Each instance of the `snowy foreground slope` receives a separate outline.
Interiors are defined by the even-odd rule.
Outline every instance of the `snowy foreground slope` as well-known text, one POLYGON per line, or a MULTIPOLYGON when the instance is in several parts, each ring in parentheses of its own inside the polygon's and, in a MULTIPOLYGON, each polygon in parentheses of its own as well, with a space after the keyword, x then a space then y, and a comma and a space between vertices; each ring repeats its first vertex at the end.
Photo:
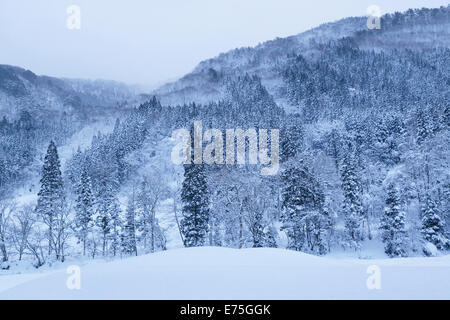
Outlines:
POLYGON ((296 252, 278 249, 244 249, 240 250, 223 248, 202 247, 202 248, 179 249, 106 263, 89 264, 81 268, 81 290, 69 290, 66 285, 69 275, 64 270, 38 275, 16 275, 0 276, 0 289, 7 281, 9 289, 0 292, 0 299, 450 299, 450 257, 367 260, 322 258, 296 252), (377 265, 381 273, 381 289, 368 290, 366 282, 371 275, 367 273, 368 266, 377 265))

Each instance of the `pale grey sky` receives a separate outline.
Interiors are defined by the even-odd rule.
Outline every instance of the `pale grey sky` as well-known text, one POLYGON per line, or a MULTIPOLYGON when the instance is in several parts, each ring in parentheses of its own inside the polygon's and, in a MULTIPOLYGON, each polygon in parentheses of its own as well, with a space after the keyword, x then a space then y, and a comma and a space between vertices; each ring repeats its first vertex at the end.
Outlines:
POLYGON ((0 0, 0 63, 20 66, 31 70, 35 73, 61 77, 98 78, 150 85, 180 76, 192 70, 200 61, 237 47, 250 46, 278 37, 283 37, 299 33, 323 23, 350 16, 364 16, 369 5, 378 5, 383 13, 423 7, 437 7, 448 4, 448 0, 285 0, 0 0), (81 30, 70 30, 65 26, 69 15, 65 12, 70 5, 78 5, 81 10, 81 30))

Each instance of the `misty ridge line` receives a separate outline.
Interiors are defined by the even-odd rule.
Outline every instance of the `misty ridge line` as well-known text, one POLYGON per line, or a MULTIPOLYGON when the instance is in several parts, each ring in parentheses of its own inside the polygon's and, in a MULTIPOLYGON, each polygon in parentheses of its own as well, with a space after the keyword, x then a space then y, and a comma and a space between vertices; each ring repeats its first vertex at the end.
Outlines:
POLYGON ((245 165, 248 157, 248 164, 257 165, 259 159, 259 164, 269 166, 261 168, 260 172, 262 176, 275 175, 279 169, 279 129, 270 129, 270 137, 267 129, 248 128, 245 132, 242 128, 230 129, 226 129, 224 135, 222 130, 214 128, 208 129, 203 134, 203 128, 202 121, 194 121, 193 130, 188 130, 184 128, 177 129, 172 132, 172 139, 179 142, 172 148, 171 157, 172 162, 177 165, 184 164, 195 164, 200 165, 204 163, 210 165, 214 164, 221 165, 245 165), (268 142, 270 142, 270 151, 269 153, 268 142), (208 144, 203 148, 204 143, 208 144), (194 135, 192 140, 191 133, 194 135), (225 145, 225 155, 224 152, 224 143, 225 145))

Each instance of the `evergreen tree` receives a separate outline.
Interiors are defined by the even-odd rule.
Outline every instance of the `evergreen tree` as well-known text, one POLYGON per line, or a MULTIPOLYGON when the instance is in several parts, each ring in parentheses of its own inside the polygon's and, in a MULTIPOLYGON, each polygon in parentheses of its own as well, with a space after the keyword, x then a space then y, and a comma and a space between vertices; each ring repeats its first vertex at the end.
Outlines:
POLYGON ((283 213, 281 219, 283 223, 282 230, 287 230, 287 234, 289 239, 289 248, 298 251, 305 250, 323 254, 327 251, 326 234, 330 225, 327 217, 328 213, 324 206, 324 197, 317 179, 302 164, 301 168, 293 166, 285 170, 282 175, 283 188, 282 193, 282 202, 283 213))
POLYGON ((445 234, 445 228, 444 221, 441 217, 438 207, 435 202, 430 193, 427 193, 426 197, 425 202, 422 209, 422 234, 424 240, 433 244, 439 249, 442 250, 447 248, 450 246, 450 242, 447 238, 445 234))
POLYGON ((252 235, 253 239, 253 247, 255 248, 260 247, 264 247, 266 243, 266 236, 264 232, 263 220, 263 216, 262 212, 259 211, 255 213, 250 226, 250 231, 252 235))
POLYGON ((417 137, 416 142, 420 145, 429 137, 431 133, 430 127, 430 117, 427 110, 419 110, 417 113, 417 119, 416 117, 417 127, 417 137))
POLYGON ((447 105, 444 110, 444 113, 442 119, 442 125, 443 129, 450 130, 450 105, 447 105))
POLYGON ((340 154, 342 142, 339 132, 335 129, 333 129, 330 134, 329 141, 328 152, 332 158, 333 158, 336 170, 339 172, 340 166, 339 167, 340 161, 340 154))
MULTIPOLYGON (((296 157, 300 153, 303 140, 303 132, 302 128, 299 124, 292 120, 287 127, 283 129, 281 137, 281 162, 285 162, 296 157)), ((300 121, 295 116, 295 120, 300 121)))
POLYGON ((389 184, 387 192, 386 205, 381 222, 382 239, 385 245, 385 252, 391 257, 404 257, 407 255, 405 245, 406 240, 405 219, 405 214, 402 210, 398 192, 393 184, 389 184))
POLYGON ((83 243, 83 255, 86 255, 86 250, 88 237, 91 231, 93 226, 94 204, 94 198, 93 198, 91 181, 88 173, 86 167, 82 171, 80 181, 77 187, 76 192, 77 197, 76 199, 75 214, 76 212, 75 221, 75 227, 76 235, 79 241, 83 243))
POLYGON ((283 187, 282 194, 283 204, 282 202, 283 213, 281 219, 283 223, 282 229, 287 231, 289 242, 288 248, 298 251, 302 250, 306 239, 305 232, 305 216, 304 207, 312 202, 312 192, 303 184, 305 172, 298 168, 294 167, 290 167, 282 174, 283 187))
POLYGON ((51 141, 47 150, 42 171, 42 177, 40 181, 41 186, 38 195, 38 201, 36 209, 37 213, 43 218, 43 220, 48 227, 48 252, 50 256, 53 251, 55 251, 56 259, 58 260, 62 259, 60 249, 60 243, 55 235, 56 235, 62 230, 56 230, 57 227, 56 222, 59 216, 64 212, 61 211, 65 210, 65 195, 63 181, 60 166, 60 161, 55 143, 51 141))
POLYGON ((184 179, 181 194, 181 199, 183 203, 183 217, 180 223, 183 235, 184 235, 184 243, 186 247, 202 246, 205 242, 208 231, 209 221, 210 216, 209 209, 209 196, 204 165, 189 164, 184 166, 184 179))
POLYGON ((343 211, 345 222, 345 228, 347 240, 349 245, 359 249, 360 240, 363 240, 363 236, 361 228, 364 216, 364 212, 362 202, 362 192, 360 182, 357 175, 353 157, 351 154, 347 154, 343 161, 341 174, 342 182, 342 188, 344 196, 343 211))
POLYGON ((308 232, 308 242, 310 251, 319 255, 323 255, 329 252, 328 236, 332 228, 332 221, 328 211, 325 207, 320 207, 319 210, 315 210, 311 212, 308 218, 307 230, 308 232))
POLYGON ((115 256, 120 245, 120 237, 119 235, 121 223, 120 216, 120 210, 117 198, 115 194, 114 186, 109 182, 107 177, 103 177, 100 182, 100 189, 97 198, 97 210, 96 225, 100 228, 102 235, 102 252, 104 256, 107 254, 108 248, 108 243, 110 243, 110 248, 114 256, 115 256))
POLYGON ((135 205, 134 194, 133 192, 133 196, 129 199, 126 214, 126 221, 124 227, 122 239, 122 245, 124 253, 130 255, 134 254, 137 255, 136 232, 135 209, 135 205))
POLYGON ((117 198, 115 198, 111 212, 111 226, 112 226, 110 235, 109 240, 110 238, 110 252, 111 250, 113 256, 116 256, 117 254, 120 250, 120 245, 121 241, 120 236, 123 225, 122 224, 122 220, 120 216, 120 212, 121 212, 120 208, 117 202, 117 198))

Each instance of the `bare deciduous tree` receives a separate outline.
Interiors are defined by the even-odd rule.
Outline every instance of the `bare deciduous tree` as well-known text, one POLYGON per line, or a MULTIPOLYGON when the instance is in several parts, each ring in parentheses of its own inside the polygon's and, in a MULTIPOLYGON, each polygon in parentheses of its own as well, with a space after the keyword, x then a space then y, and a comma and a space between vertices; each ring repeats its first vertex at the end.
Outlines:
POLYGON ((18 254, 18 260, 21 261, 28 247, 28 243, 30 235, 36 222, 36 215, 33 206, 25 206, 18 210, 12 219, 12 231, 11 238, 14 246, 18 254))
POLYGON ((9 257, 7 245, 7 240, 10 227, 11 223, 11 215, 15 208, 15 203, 8 201, 2 201, 0 204, 0 251, 2 255, 2 261, 4 265, 8 261, 9 257))

